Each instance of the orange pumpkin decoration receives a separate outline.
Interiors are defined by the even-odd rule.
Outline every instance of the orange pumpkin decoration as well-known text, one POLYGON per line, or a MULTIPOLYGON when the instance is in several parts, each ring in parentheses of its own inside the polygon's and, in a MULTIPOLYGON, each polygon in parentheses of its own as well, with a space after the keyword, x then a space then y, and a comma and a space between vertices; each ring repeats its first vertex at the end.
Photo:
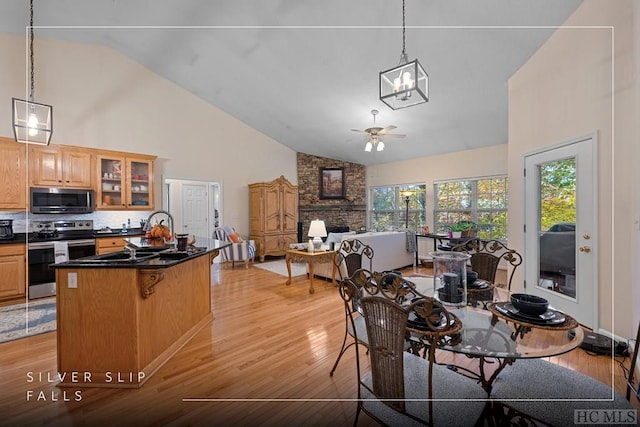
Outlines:
POLYGON ((166 226, 161 223, 165 220, 161 220, 161 221, 153 226, 151 230, 146 233, 146 239, 156 239, 164 241, 170 241, 172 238, 170 229, 166 226))
POLYGON ((165 244, 164 240, 155 238, 153 238, 149 240, 150 245, 153 246, 164 246, 165 244))

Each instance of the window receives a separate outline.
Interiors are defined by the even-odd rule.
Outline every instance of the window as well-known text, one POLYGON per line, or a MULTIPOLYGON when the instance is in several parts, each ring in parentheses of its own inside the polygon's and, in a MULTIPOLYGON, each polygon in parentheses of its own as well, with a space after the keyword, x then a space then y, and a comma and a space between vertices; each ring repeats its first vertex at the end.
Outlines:
POLYGON ((377 187, 370 188, 369 193, 369 229, 374 230, 381 230, 393 228, 406 228, 416 230, 425 223, 426 207, 426 186, 423 184, 408 184, 399 186, 377 187), (407 214, 408 210, 408 224, 406 220, 407 214))
POLYGON ((462 220, 467 220, 476 223, 478 227, 478 238, 493 239, 507 240, 507 176, 483 178, 434 183, 434 219, 435 231, 439 233, 446 232, 448 226, 462 220))

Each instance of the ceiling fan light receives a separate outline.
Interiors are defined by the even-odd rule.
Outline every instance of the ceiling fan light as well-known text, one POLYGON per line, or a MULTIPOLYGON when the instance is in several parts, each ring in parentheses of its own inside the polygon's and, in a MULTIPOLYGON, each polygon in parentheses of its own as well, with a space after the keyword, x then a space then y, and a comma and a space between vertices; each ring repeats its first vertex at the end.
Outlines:
POLYGON ((384 150, 384 146, 385 146, 382 140, 380 140, 377 145, 377 151, 382 151, 384 150))
POLYGON ((371 141, 367 141, 364 151, 367 152, 371 152, 372 150, 373 145, 371 141))

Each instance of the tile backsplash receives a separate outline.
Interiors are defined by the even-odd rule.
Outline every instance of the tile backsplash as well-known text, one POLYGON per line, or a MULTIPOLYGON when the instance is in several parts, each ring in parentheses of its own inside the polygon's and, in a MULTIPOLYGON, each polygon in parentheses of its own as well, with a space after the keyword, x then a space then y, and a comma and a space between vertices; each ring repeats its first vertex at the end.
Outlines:
POLYGON ((53 215, 41 214, 35 214, 20 212, 0 212, 0 219, 13 219, 13 229, 14 233, 23 233, 33 231, 28 228, 28 224, 34 221, 39 221, 76 220, 89 219, 94 221, 94 229, 109 227, 113 229, 118 229, 130 219, 132 228, 139 228, 141 218, 146 220, 153 211, 97 211, 90 214, 57 214, 53 215))

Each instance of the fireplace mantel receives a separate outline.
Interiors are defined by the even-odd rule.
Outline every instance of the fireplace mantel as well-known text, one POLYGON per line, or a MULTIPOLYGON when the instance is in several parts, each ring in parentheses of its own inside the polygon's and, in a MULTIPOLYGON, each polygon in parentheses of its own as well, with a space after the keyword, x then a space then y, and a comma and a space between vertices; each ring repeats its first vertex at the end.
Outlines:
POLYGON ((300 212, 334 211, 366 211, 366 204, 342 203, 334 203, 332 204, 315 204, 299 205, 298 208, 300 212))

